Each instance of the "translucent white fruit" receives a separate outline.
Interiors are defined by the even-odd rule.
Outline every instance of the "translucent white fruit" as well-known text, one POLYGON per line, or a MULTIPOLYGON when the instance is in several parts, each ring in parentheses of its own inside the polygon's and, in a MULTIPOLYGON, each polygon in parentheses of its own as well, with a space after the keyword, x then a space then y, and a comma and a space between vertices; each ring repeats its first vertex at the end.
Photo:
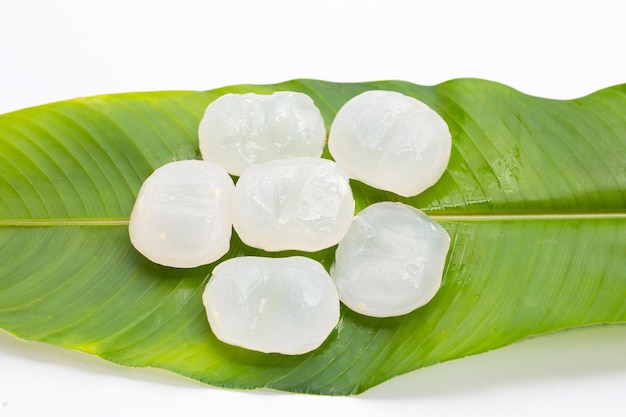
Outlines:
POLYGON ((277 92, 271 95, 247 94, 227 94, 217 99, 208 106, 200 123, 199 130, 199 142, 203 159, 218 163, 233 175, 241 175, 244 169, 253 164, 282 158, 303 157, 320 157, 326 140, 326 132, 323 120, 319 110, 310 97, 303 93, 291 92, 277 92))
POLYGON ((320 158, 295 158, 276 160, 251 166, 242 174, 237 183, 233 197, 233 225, 240 238, 248 245, 268 251, 292 250, 317 251, 337 244, 345 234, 354 215, 355 203, 347 174, 332 161, 320 158))
POLYGON ((331 269, 331 275, 337 286, 341 301, 351 309, 362 314, 378 317, 387 317, 405 314, 425 304, 433 298, 441 285, 443 270, 450 242, 450 238, 445 230, 422 212, 412 207, 399 203, 384 202, 371 205, 357 215, 344 239, 338 245, 335 262, 331 269))
POLYGON ((308 258, 297 256, 286 258, 243 257, 229 259, 216 266, 203 294, 203 300, 211 329, 218 339, 230 344, 267 353, 302 354, 318 348, 337 325, 339 317, 339 300, 335 286, 327 272, 320 263, 308 258))
POLYGON ((437 182, 447 167, 451 151, 451 136, 446 122, 434 111, 425 104, 415 99, 396 92, 375 90, 363 93, 350 100, 339 110, 331 126, 329 137, 329 150, 335 160, 351 177, 374 187, 396 193, 403 196, 417 195, 437 182))
POLYGON ((139 252, 154 262, 162 265, 181 268, 194 267, 216 261, 228 251, 232 230, 230 206, 234 185, 232 180, 223 168, 210 162, 195 160, 187 160, 169 163, 157 169, 146 180, 140 190, 130 218, 129 231, 131 242, 139 252))

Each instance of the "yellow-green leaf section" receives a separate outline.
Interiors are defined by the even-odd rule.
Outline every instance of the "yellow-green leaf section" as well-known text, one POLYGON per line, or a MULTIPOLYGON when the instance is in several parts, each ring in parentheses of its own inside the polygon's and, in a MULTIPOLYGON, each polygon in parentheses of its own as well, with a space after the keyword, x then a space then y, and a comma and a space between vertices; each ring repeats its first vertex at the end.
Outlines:
MULTIPOLYGON (((0 327, 17 336, 88 352, 125 366, 149 366, 167 369, 213 385, 246 389, 262 387, 299 392, 339 395, 359 393, 392 377, 431 364, 497 348, 530 336, 577 326, 626 322, 626 85, 611 87, 579 99, 562 101, 528 96, 501 84, 475 79, 458 79, 431 87, 396 81, 344 84, 312 80, 296 80, 269 86, 239 85, 206 92, 162 92, 125 94, 76 99, 0 115, 0 327), (384 319, 367 318, 342 307, 340 323, 321 348, 300 357, 258 353, 226 345, 211 335, 200 297, 214 265, 187 270, 160 267, 146 260, 130 246, 126 224, 140 185, 155 168, 174 160, 198 158, 197 127, 205 106, 224 93, 299 91, 309 94, 321 110, 328 129, 337 110, 350 98, 369 89, 396 90, 426 102, 448 122, 454 140, 449 169, 435 186, 415 198, 404 198, 353 182, 358 211, 375 201, 402 201, 428 212, 446 228, 453 239, 440 292, 430 304, 404 317, 384 319)), ((263 253, 245 246, 234 236, 228 257, 263 253)), ((308 255, 331 266, 334 248, 308 255)))

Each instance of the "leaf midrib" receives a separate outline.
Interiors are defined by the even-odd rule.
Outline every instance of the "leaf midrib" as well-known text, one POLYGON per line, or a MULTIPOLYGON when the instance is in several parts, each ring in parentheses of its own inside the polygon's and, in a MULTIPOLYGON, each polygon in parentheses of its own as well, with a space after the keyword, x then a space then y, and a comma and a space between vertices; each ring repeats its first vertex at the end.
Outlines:
MULTIPOLYGON (((626 210, 613 211, 565 212, 529 212, 507 213, 452 213, 448 214, 440 213, 439 214, 426 212, 432 220, 443 222, 478 222, 501 221, 532 221, 565 220, 589 220, 626 219, 626 210)), ((66 219, 10 219, 0 220, 0 227, 22 227, 61 226, 128 226, 129 222, 129 218, 94 218, 74 219, 68 218, 66 219)))

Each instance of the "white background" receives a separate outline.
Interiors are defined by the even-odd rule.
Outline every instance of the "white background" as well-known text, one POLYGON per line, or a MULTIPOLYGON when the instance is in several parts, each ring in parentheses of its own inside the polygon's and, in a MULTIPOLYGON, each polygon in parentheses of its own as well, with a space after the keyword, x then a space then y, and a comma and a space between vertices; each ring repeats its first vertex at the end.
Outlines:
MULTIPOLYGON (((309 0, 305 1, 62 1, 0 0, 0 113, 67 98, 117 92, 180 89, 204 90, 238 83, 273 83, 295 78, 316 78, 335 81, 405 80, 420 84, 433 84, 457 77, 479 77, 501 82, 530 94, 554 98, 574 98, 626 80, 626 26, 621 1, 374 1, 309 0)), ((547 415, 625 415, 626 407, 626 325, 564 332, 519 343, 504 349, 427 368, 389 381, 358 397, 342 398, 307 396, 264 391, 244 392, 216 389, 159 370, 122 368, 91 356, 33 342, 25 343, 0 332, 0 416, 39 415, 55 411, 99 415, 140 412, 144 415, 244 415, 321 415, 332 412, 363 416, 396 415, 465 415, 498 416, 547 415)))

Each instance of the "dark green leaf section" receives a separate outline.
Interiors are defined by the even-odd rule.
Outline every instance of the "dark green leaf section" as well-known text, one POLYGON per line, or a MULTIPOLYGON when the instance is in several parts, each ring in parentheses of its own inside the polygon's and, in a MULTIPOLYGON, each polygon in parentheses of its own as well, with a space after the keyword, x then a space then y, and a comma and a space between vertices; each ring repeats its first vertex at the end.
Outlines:
POLYGON ((624 156, 626 152, 626 117, 626 86, 616 86, 577 100, 559 101, 526 96, 506 86, 479 80, 453 80, 434 87, 419 86, 403 82, 379 82, 363 84, 336 84, 310 80, 297 80, 274 86, 235 86, 209 92, 170 92, 125 94, 78 99, 10 113, 0 117, 0 141, 3 151, 0 155, 0 219, 127 218, 141 183, 155 168, 173 160, 198 158, 197 126, 204 109, 213 100, 226 92, 251 92, 268 93, 278 90, 302 91, 310 95, 321 109, 328 128, 337 110, 351 97, 369 89, 397 90, 422 100, 439 112, 449 124, 454 140, 450 166, 438 184, 417 197, 406 199, 359 184, 354 184, 360 208, 373 201, 400 200, 433 212, 473 212, 597 211, 622 210, 626 205, 624 156))
MULTIPOLYGON (((501 347, 526 337, 576 326, 626 322, 626 161, 626 86, 615 86, 577 100, 561 101, 531 97, 494 82, 464 79, 427 87, 398 81, 352 84, 340 84, 311 80, 296 80, 273 86, 234 86, 208 92, 169 92, 124 94, 72 100, 0 115, 0 327, 24 339, 38 340, 91 353, 124 365, 161 367, 213 385, 240 388, 267 387, 290 391, 338 395, 358 393, 389 378, 428 365, 501 347), (448 230, 452 238, 442 289, 430 304, 406 316, 387 319, 366 318, 343 308, 339 325, 320 349, 302 356, 267 355, 225 345, 213 338, 205 318, 200 295, 214 265, 187 270, 160 267, 144 259, 130 246, 125 224, 142 181, 156 168, 168 161, 198 157, 196 130, 205 106, 224 92, 302 91, 310 95, 321 109, 328 128, 337 110, 352 96, 369 89, 393 89, 425 101, 447 120, 454 138, 450 166, 439 183, 418 197, 403 198, 353 182, 358 209, 380 200, 403 201, 430 212, 448 230)), ((234 238, 227 257, 262 254, 234 238)), ((333 248, 310 255, 330 267, 333 248)))

